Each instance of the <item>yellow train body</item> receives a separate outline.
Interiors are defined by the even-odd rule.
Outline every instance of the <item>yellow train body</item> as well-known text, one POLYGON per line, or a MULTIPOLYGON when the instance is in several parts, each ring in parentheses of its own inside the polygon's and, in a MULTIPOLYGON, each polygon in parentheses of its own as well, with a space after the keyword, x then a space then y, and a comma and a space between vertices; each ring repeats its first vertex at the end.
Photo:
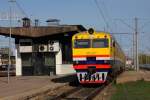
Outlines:
POLYGON ((72 39, 73 46, 74 48, 74 40, 79 39, 98 39, 102 38, 107 37, 107 38, 109 42, 109 43, 108 47, 109 46, 108 48, 90 48, 92 47, 88 48, 77 48, 79 49, 73 48, 73 56, 81 55, 86 56, 91 55, 95 56, 93 55, 110 55, 110 39, 110 34, 109 34, 102 32, 94 32, 93 35, 91 35, 87 32, 83 32, 85 33, 79 33, 74 35, 72 39))
POLYGON ((119 45, 115 40, 111 34, 104 32, 94 32, 94 30, 92 34, 89 33, 89 31, 85 31, 87 32, 83 32, 75 34, 72 38, 72 53, 74 65, 73 65, 75 70, 76 70, 78 78, 80 83, 86 83, 84 82, 91 83, 103 83, 106 81, 108 73, 116 73, 119 71, 124 69, 125 65, 125 56, 122 50, 119 45), (91 78, 89 77, 93 77, 93 81, 91 78), (90 80, 86 81, 84 81, 88 79, 90 80), (87 78, 88 77, 90 78, 87 78))

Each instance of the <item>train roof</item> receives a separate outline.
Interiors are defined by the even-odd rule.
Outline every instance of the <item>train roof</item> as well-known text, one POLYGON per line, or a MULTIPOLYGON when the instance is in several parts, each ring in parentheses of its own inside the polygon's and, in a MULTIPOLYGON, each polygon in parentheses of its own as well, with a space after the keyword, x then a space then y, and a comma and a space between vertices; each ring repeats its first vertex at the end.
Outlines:
MULTIPOLYGON (((102 31, 94 31, 93 35, 94 34, 95 35, 99 35, 103 36, 106 35, 112 37, 112 35, 110 33, 102 31)), ((91 35, 87 32, 89 31, 84 31, 82 32, 81 32, 74 34, 73 38, 76 36, 80 36, 91 35)))

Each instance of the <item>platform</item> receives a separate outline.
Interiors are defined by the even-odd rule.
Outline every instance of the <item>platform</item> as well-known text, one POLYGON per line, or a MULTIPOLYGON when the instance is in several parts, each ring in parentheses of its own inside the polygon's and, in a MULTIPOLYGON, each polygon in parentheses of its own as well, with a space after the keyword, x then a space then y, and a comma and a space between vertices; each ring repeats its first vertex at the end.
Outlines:
POLYGON ((70 76, 56 76, 52 77, 48 76, 28 76, 14 77, 10 77, 10 81, 8 85, 7 81, 7 77, 0 77, 0 100, 2 99, 3 100, 20 100, 32 97, 49 90, 53 90, 65 85, 66 85, 73 79, 72 75, 68 75, 70 76))
POLYGON ((121 74, 117 77, 116 82, 117 84, 122 83, 134 81, 141 80, 150 81, 150 71, 144 70, 141 70, 137 71, 126 71, 121 74))

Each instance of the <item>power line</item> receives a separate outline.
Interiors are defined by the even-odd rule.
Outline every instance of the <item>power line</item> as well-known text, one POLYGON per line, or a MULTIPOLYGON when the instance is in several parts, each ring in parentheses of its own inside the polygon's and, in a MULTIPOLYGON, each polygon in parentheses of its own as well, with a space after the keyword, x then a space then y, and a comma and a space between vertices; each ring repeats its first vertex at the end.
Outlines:
MULTIPOLYGON (((19 9, 19 13, 16 13, 16 10, 14 13, 12 8, 12 12, 12 16, 11 14, 12 20, 18 20, 23 17, 27 17, 28 15, 27 14, 16 0, 7 0, 13 4, 13 5, 12 5, 14 9, 14 5, 17 9, 19 9)), ((8 13, 6 12, 2 12, 4 13, 0 13, 0 20, 5 21, 9 20, 9 16, 10 16, 8 11, 8 13)))
POLYGON ((119 32, 114 33, 116 32, 111 33, 110 31, 110 34, 116 34, 120 35, 118 34, 125 35, 132 35, 133 33, 124 32, 123 34, 123 32, 117 33, 119 32))
POLYGON ((114 20, 118 20, 128 27, 133 30, 135 30, 135 28, 130 25, 123 20, 123 19, 118 18, 114 20))
POLYGON ((28 15, 27 14, 17 1, 15 1, 16 4, 22 13, 27 17, 28 15))
MULTIPOLYGON (((108 17, 106 18, 110 21, 108 22, 112 21, 112 20, 108 12, 108 10, 105 2, 101 0, 98 0, 102 3, 100 3, 102 7, 103 5, 103 10, 105 13, 105 17, 108 17)), ((111 26, 110 28, 112 29, 111 26)), ((111 29, 111 31, 112 31, 112 30, 111 29)))
POLYGON ((106 19, 102 10, 98 4, 99 2, 96 0, 94 0, 96 6, 99 12, 99 13, 102 17, 104 21, 104 23, 105 23, 107 28, 110 28, 108 23, 106 19))
POLYGON ((144 22, 143 27, 142 25, 140 29, 142 29, 148 25, 149 23, 150 25, 150 21, 149 21, 145 23, 144 22))
POLYGON ((133 36, 133 56, 134 62, 134 66, 137 72, 139 69, 139 65, 138 52, 138 47, 139 49, 138 45, 139 47, 138 40, 138 18, 135 18, 135 27, 133 27, 127 23, 123 20, 121 19, 116 19, 120 21, 128 27, 134 31, 133 36))

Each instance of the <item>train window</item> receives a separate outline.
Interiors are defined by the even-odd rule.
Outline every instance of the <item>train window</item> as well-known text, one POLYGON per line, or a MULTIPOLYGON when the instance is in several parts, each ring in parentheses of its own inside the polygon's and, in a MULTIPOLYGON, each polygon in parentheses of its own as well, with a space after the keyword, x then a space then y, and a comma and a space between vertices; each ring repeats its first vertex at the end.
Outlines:
POLYGON ((108 47, 108 39, 93 39, 92 46, 94 48, 104 48, 108 47))
POLYGON ((74 41, 74 48, 89 48, 90 46, 90 40, 88 39, 78 39, 74 41))

